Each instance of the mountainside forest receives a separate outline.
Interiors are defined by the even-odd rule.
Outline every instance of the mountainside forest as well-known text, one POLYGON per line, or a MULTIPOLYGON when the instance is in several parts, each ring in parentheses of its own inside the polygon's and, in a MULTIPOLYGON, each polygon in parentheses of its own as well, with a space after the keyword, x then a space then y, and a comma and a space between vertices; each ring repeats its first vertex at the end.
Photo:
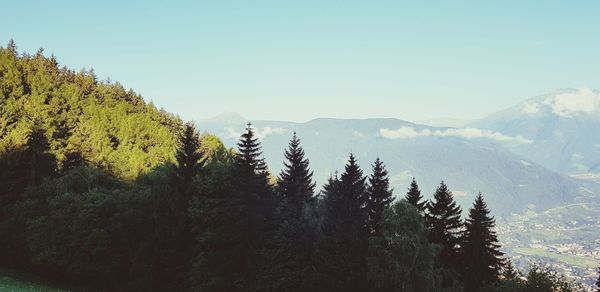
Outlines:
POLYGON ((487 207, 485 193, 476 196, 469 210, 462 210, 455 201, 451 191, 442 180, 430 200, 424 200, 416 177, 406 188, 405 196, 393 197, 385 162, 374 156, 371 169, 360 169, 354 154, 349 154, 346 163, 321 186, 315 185, 309 157, 305 157, 300 135, 291 135, 288 147, 280 152, 285 164, 280 173, 271 173, 261 153, 261 142, 249 122, 235 149, 226 148, 217 136, 199 132, 193 124, 148 103, 138 94, 116 82, 99 81, 92 70, 77 72, 59 65, 54 56, 47 57, 41 49, 33 55, 18 52, 13 41, 0 49, 0 267, 32 274, 87 290, 112 291, 526 291, 581 291, 580 285, 547 268, 535 265, 526 271, 517 271, 503 253, 496 235, 493 211, 487 207))

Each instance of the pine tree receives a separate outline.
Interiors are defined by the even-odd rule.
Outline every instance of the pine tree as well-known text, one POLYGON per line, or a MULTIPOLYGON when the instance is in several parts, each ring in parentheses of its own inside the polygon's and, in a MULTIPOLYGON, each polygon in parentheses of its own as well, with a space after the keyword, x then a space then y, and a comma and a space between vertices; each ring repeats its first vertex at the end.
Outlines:
POLYGON ((177 166, 178 164, 177 171, 178 175, 182 183, 183 192, 187 194, 189 191, 193 177, 200 171, 200 160, 203 155, 201 151, 201 145, 199 136, 194 126, 191 122, 185 124, 184 128, 179 135, 178 145, 176 154, 177 166))
POLYGON ((269 239, 273 237, 275 205, 273 193, 267 181, 268 174, 266 165, 262 156, 260 143, 254 132, 253 126, 249 123, 239 139, 237 153, 233 153, 233 161, 227 158, 221 161, 208 161, 207 177, 200 178, 208 189, 206 193, 199 196, 193 201, 191 211, 196 225, 195 230, 198 242, 198 255, 193 268, 192 284, 194 291, 271 291, 264 276, 270 276, 270 258, 276 251, 270 250, 269 239))
POLYGON ((461 265, 460 262, 459 250, 460 236, 463 225, 461 221, 461 209, 455 202, 451 193, 444 182, 442 181, 435 193, 433 199, 427 206, 428 212, 426 216, 426 221, 430 230, 429 237, 430 242, 438 244, 442 247, 438 259, 439 263, 444 270, 445 274, 443 284, 446 287, 453 286, 461 265))
POLYGON ((278 192, 284 201, 284 206, 285 212, 290 212, 292 217, 300 218, 303 212, 302 211, 308 202, 312 200, 314 194, 315 184, 312 179, 313 173, 309 168, 309 160, 304 157, 304 151, 300 145, 300 141, 297 137, 295 131, 288 147, 285 152, 285 157, 284 168, 281 172, 278 178, 278 192))
POLYGON ((279 175, 277 185, 277 191, 280 202, 280 211, 277 228, 274 234, 269 240, 269 261, 267 271, 260 276, 262 282, 266 283, 264 291, 309 291, 314 290, 311 282, 307 280, 312 278, 312 256, 314 249, 314 243, 316 235, 311 228, 306 211, 314 202, 314 192, 315 184, 312 179, 313 174, 309 167, 309 161, 304 156, 304 151, 300 145, 300 141, 295 132, 284 154, 285 156, 284 168, 279 175))
POLYGON ((413 176, 413 178, 407 193, 406 194, 405 199, 411 204, 417 208, 421 213, 423 215, 427 207, 427 203, 426 201, 422 201, 423 197, 420 190, 415 178, 413 176))
POLYGON ((267 180, 269 175, 266 164, 262 155, 260 143, 254 132, 252 125, 248 123, 245 131, 241 136, 238 145, 238 153, 235 160, 233 173, 237 176, 235 186, 236 192, 231 200, 240 212, 235 228, 238 233, 236 239, 238 245, 235 249, 238 257, 238 267, 241 277, 239 281, 239 287, 246 291, 256 290, 264 291, 256 277, 268 269, 266 257, 269 253, 266 243, 274 228, 274 215, 276 206, 272 190, 267 180))
POLYGON ((159 238, 155 243, 161 251, 158 255, 158 263, 154 265, 159 271, 160 276, 157 280, 161 284, 169 285, 160 289, 181 290, 188 284, 186 274, 190 268, 189 259, 193 253, 192 225, 188 213, 192 197, 192 181, 199 172, 201 167, 200 161, 202 157, 199 135, 192 123, 188 121, 179 134, 176 155, 177 166, 175 170, 175 174, 172 179, 174 184, 172 188, 175 192, 161 195, 163 208, 156 214, 157 230, 158 234, 168 234, 159 238))
POLYGON ((378 157, 372 166, 372 173, 369 177, 367 189, 368 203, 367 201, 368 230, 372 236, 380 236, 382 231, 381 226, 381 222, 384 210, 389 207, 393 200, 392 191, 389 186, 389 180, 388 173, 382 161, 378 157))
POLYGON ((321 268, 320 272, 326 278, 321 281, 326 291, 365 291, 367 279, 367 269, 366 258, 368 251, 367 215, 365 211, 366 197, 366 180, 352 153, 344 171, 339 179, 331 178, 325 188, 325 195, 324 202, 325 212, 322 232, 323 236, 319 252, 321 256, 321 268))
POLYGON ((251 123, 248 123, 244 133, 242 134, 238 143, 238 154, 236 157, 236 167, 240 172, 241 175, 252 177, 263 176, 266 178, 267 174, 267 167, 262 155, 260 143, 255 135, 254 130, 251 123))
POLYGON ((464 287, 466 292, 475 292, 480 291, 485 286, 495 283, 498 279, 500 271, 503 265, 503 253, 499 251, 500 246, 494 230, 495 222, 480 192, 476 198, 472 208, 469 211, 469 216, 465 223, 465 231, 463 237, 461 249, 463 258, 464 268, 463 272, 464 278, 464 287))

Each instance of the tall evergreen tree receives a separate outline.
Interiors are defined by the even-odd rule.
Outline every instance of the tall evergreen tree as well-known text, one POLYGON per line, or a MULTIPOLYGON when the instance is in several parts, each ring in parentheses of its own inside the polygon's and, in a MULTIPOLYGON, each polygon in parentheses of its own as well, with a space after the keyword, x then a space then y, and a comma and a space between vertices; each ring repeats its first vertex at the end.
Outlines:
POLYGON ((300 145, 300 141, 295 132, 284 154, 286 160, 284 163, 284 168, 279 175, 277 184, 278 192, 284 201, 284 212, 290 212, 292 216, 298 218, 302 216, 302 210, 310 200, 312 200, 314 194, 315 184, 312 179, 313 173, 309 168, 309 160, 304 157, 305 153, 300 145))
POLYGON ((325 195, 324 202, 325 212, 323 226, 323 240, 320 246, 320 251, 322 268, 321 272, 327 278, 322 281, 324 288, 328 291, 365 291, 367 287, 367 268, 366 259, 368 246, 367 215, 365 211, 366 199, 366 180, 352 153, 344 170, 339 179, 331 179, 325 187, 325 195))
POLYGON ((238 148, 238 154, 236 157, 236 168, 240 171, 240 175, 255 178, 267 178, 267 167, 262 154, 260 143, 258 139, 255 135, 254 130, 251 123, 248 123, 245 130, 237 144, 238 148))
POLYGON ((176 154, 177 166, 178 164, 177 171, 178 175, 181 179, 184 191, 184 192, 188 192, 193 178, 200 170, 200 160, 202 156, 200 138, 193 123, 189 122, 185 124, 183 129, 179 135, 179 139, 176 154))
POLYGON ((265 290, 257 285, 257 275, 267 269, 265 257, 268 252, 266 244, 267 240, 274 228, 274 216, 276 205, 271 187, 268 183, 268 174, 267 166, 262 155, 260 143, 254 132, 253 126, 249 122, 238 143, 238 153, 235 160, 233 172, 237 177, 235 185, 236 191, 233 200, 241 212, 241 216, 235 224, 238 234, 234 240, 238 245, 235 249, 239 258, 238 267, 242 277, 239 281, 239 287, 246 291, 256 290, 260 291, 265 290))
POLYGON ((405 196, 405 198, 408 202, 414 206, 415 206, 423 215, 427 207, 427 202, 423 200, 422 201, 423 197, 420 190, 415 178, 413 177, 412 181, 408 190, 405 196))
POLYGON ((196 222, 196 232, 199 245, 198 255, 193 268, 192 284, 195 291, 268 291, 272 289, 263 285, 270 284, 262 278, 269 269, 268 264, 271 253, 267 244, 273 233, 274 226, 273 221, 275 206, 274 197, 270 186, 267 181, 268 174, 266 165, 262 156, 260 143, 254 132, 253 126, 249 122, 244 132, 240 137, 237 150, 230 165, 229 161, 208 161, 209 168, 207 172, 208 177, 200 178, 207 189, 206 193, 195 199, 191 211, 196 222))
POLYGON ((314 243, 316 235, 311 227, 306 209, 314 203, 314 192, 315 184, 312 179, 313 174, 309 167, 309 161, 304 156, 304 151, 300 145, 300 141, 295 132, 284 154, 285 156, 284 168, 279 175, 277 185, 277 191, 280 202, 280 210, 277 229, 268 241, 270 261, 266 272, 261 275, 262 281, 268 285, 260 285, 267 291, 310 291, 315 289, 312 274, 314 243))
POLYGON ((193 253, 192 225, 188 215, 193 192, 192 183, 195 176, 200 172, 201 166, 200 161, 203 155, 200 149, 201 144, 199 136, 192 122, 187 122, 179 133, 175 155, 177 163, 172 180, 174 193, 161 193, 161 207, 156 215, 156 233, 168 236, 158 236, 155 244, 159 247, 160 251, 157 256, 158 260, 155 266, 159 274, 157 281, 161 290, 182 290, 188 287, 187 274, 191 266, 190 258, 193 253))
POLYGON ((443 286, 448 287, 454 285, 457 275, 460 270, 460 262, 459 247, 461 231, 463 225, 461 219, 461 209, 454 200, 452 194, 445 183, 442 181, 436 191, 431 202, 427 206, 428 211, 426 215, 426 221, 430 230, 429 237, 430 242, 438 244, 442 247, 438 257, 438 261, 446 275, 444 277, 443 286))
POLYGON ((381 236, 382 232, 381 223, 384 210, 389 207, 393 200, 392 191, 389 186, 389 180, 388 173, 382 161, 378 157, 372 166, 372 173, 369 177, 366 192, 367 192, 368 200, 366 207, 367 210, 368 230, 372 236, 381 236))
POLYGON ((465 223, 465 231, 463 237, 461 249, 463 258, 464 269, 463 272, 464 277, 463 284, 466 292, 474 292, 481 291, 483 287, 495 283, 498 279, 500 271, 503 265, 503 253, 499 251, 500 246, 494 230, 495 222, 480 192, 474 201, 473 206, 469 211, 469 216, 465 223))

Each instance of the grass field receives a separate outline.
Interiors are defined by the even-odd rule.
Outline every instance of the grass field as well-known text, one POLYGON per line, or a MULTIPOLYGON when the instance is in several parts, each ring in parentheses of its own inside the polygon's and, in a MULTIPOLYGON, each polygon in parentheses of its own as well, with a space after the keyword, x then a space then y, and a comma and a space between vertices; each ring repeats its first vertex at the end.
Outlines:
POLYGON ((0 291, 5 292, 31 291, 40 292, 63 292, 67 290, 62 290, 48 287, 16 279, 6 276, 0 276, 0 291))
POLYGON ((529 248, 515 248, 514 251, 519 254, 531 256, 537 256, 551 259, 576 266, 583 267, 595 267, 598 265, 598 261, 590 257, 579 256, 575 255, 569 255, 553 253, 545 250, 529 248))

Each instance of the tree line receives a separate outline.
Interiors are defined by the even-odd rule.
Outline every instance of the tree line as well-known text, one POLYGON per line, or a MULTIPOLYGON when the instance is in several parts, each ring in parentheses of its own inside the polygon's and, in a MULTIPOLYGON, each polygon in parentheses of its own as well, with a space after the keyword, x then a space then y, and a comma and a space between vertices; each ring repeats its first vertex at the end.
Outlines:
POLYGON ((12 41, 0 53, 0 264, 73 284, 103 290, 143 291, 551 291, 575 291, 576 285, 549 270, 533 267, 526 275, 516 271, 503 257, 494 229, 495 223, 481 193, 477 196, 465 219, 445 183, 441 182, 431 200, 424 199, 414 178, 405 196, 394 199, 384 163, 377 158, 366 176, 351 153, 342 173, 332 174, 321 190, 317 190, 309 164, 295 132, 284 154, 284 169, 276 176, 270 174, 261 152, 260 142, 249 124, 240 138, 236 149, 227 149, 217 137, 199 133, 193 125, 144 102, 140 96, 116 83, 98 81, 92 71, 73 72, 39 50, 36 55, 18 54, 12 41))

